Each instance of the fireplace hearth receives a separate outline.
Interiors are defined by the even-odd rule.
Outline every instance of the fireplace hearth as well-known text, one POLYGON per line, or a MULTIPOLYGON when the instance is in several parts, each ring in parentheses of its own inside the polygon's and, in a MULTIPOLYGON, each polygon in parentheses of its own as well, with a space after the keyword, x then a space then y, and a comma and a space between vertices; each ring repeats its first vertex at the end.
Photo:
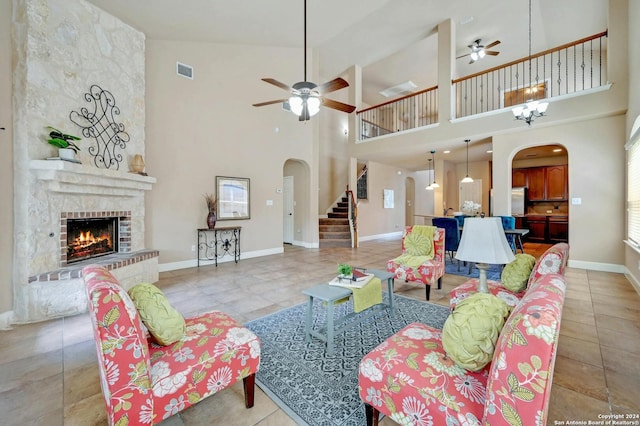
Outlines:
POLYGON ((107 218, 77 219, 68 219, 67 224, 67 265, 84 260, 107 255, 118 251, 118 241, 119 217, 109 217, 107 218))

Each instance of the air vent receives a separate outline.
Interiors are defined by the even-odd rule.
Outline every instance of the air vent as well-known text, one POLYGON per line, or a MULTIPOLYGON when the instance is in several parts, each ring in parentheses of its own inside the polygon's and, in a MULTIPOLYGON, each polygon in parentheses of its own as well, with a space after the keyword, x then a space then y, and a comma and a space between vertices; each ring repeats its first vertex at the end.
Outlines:
POLYGON ((179 75, 193 80, 193 67, 179 62, 177 62, 177 74, 179 75))

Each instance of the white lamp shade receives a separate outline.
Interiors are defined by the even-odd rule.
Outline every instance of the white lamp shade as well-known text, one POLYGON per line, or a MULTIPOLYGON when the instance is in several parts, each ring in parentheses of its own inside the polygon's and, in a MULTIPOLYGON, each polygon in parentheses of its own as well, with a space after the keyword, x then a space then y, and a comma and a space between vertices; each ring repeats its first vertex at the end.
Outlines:
POLYGON ((538 105, 538 112, 542 114, 546 112, 548 105, 548 103, 546 102, 540 102, 538 105))
POLYGON ((301 98, 297 96, 293 96, 289 98, 289 103, 291 110, 295 115, 300 116, 302 113, 302 106, 303 102, 302 98, 301 98))
POLYGON ((514 255, 508 243, 502 226, 501 219, 496 217, 482 218, 474 218, 465 218, 461 240, 455 258, 459 260, 477 263, 498 264, 507 264, 511 262, 515 259, 514 255))
POLYGON ((307 105, 310 117, 311 116, 313 116, 319 112, 320 102, 319 98, 312 96, 307 99, 307 105))

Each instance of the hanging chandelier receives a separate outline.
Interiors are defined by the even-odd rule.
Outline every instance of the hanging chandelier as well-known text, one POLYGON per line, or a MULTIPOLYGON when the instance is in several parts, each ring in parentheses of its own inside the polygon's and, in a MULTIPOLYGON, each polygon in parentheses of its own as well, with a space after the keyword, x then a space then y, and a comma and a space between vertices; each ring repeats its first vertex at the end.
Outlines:
MULTIPOLYGON (((525 121, 530 126, 532 121, 539 117, 544 116, 548 106, 548 102, 541 102, 532 99, 527 101, 524 106, 522 105, 515 107, 512 110, 515 119, 525 121)), ((532 87, 532 76, 531 69, 532 65, 531 42, 531 0, 529 0, 529 59, 528 57, 529 65, 529 87, 526 92, 532 94, 536 92, 532 87)))
MULTIPOLYGON (((430 179, 431 172, 431 168, 432 160, 433 159, 429 158, 428 161, 429 162, 427 179, 430 179)), ((433 184, 431 182, 425 189, 430 191, 434 190, 433 184)))

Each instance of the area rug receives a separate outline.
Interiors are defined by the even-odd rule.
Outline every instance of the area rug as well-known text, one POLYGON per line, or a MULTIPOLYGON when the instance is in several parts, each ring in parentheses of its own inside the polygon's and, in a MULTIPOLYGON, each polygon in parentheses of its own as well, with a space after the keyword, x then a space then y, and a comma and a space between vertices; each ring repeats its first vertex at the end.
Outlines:
MULTIPOLYGON (((479 278, 479 270, 473 265, 471 269, 471 273, 469 273, 469 267, 468 263, 466 266, 460 261, 460 270, 458 270, 458 261, 454 258, 453 263, 450 259, 447 254, 445 265, 445 273, 450 274, 464 276, 470 278, 479 278)), ((487 270, 487 279, 492 280, 500 280, 501 273, 502 269, 501 265, 489 265, 489 268, 487 270)))
MULTIPOLYGON (((313 337, 309 343, 305 342, 305 317, 307 304, 303 303, 250 322, 245 325, 260 337, 262 345, 261 365, 257 377, 257 384, 272 400, 300 425, 365 425, 365 413, 364 406, 358 395, 358 369, 361 358, 391 335, 412 322, 421 322, 441 329, 449 313, 449 309, 443 306, 395 295, 394 300, 395 315, 390 315, 386 309, 335 337, 335 354, 327 356, 325 343, 313 337)), ((314 327, 319 330, 326 322, 326 309, 317 301, 314 305, 314 327)), ((352 312, 352 302, 347 302, 336 307, 336 317, 352 312)), ((358 315, 367 315, 366 310, 358 315)), ((387 294, 383 296, 386 302, 387 294)))

